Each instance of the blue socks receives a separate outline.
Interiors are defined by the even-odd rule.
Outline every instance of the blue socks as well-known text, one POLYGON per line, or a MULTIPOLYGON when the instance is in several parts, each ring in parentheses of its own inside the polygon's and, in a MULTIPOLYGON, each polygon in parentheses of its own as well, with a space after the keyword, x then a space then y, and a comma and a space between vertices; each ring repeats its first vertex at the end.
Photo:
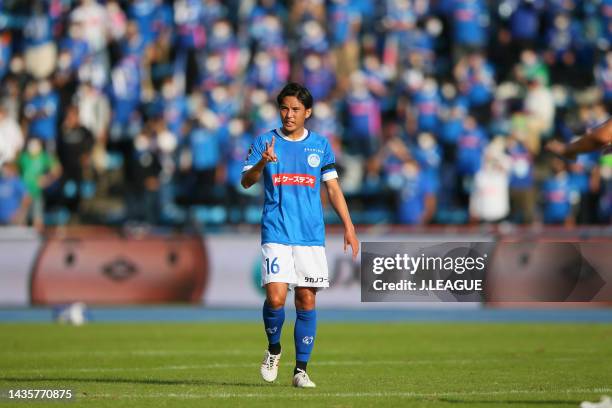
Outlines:
POLYGON ((273 345, 276 347, 271 347, 270 353, 274 354, 280 354, 280 344, 281 332, 285 317, 285 312, 284 307, 273 309, 269 307, 266 302, 264 302, 263 311, 263 318, 266 334, 268 338, 269 345, 273 345))
MULTIPOLYGON (((305 370, 313 348, 316 335, 316 310, 296 310, 297 317, 295 323, 294 336, 296 355, 296 368, 305 370)), ((285 317, 284 307, 277 309, 272 309, 264 302, 262 313, 266 333, 269 345, 268 349, 271 354, 279 354, 281 350, 280 345, 281 332, 285 317)))
POLYGON ((316 310, 296 310, 297 316, 294 332, 294 337, 296 353, 296 361, 298 362, 307 363, 310 357, 313 348, 316 335, 316 310))

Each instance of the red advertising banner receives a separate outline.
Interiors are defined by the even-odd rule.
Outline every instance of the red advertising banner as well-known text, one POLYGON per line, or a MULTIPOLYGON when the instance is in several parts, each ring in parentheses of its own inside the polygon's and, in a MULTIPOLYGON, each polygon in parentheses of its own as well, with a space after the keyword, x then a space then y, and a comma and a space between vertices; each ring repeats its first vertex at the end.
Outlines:
POLYGON ((56 304, 76 302, 99 304, 122 304, 181 302, 201 303, 208 276, 208 262, 202 238, 198 236, 162 236, 158 235, 124 236, 110 230, 77 230, 64 235, 54 234, 48 237, 39 254, 32 273, 31 286, 31 304, 56 304))

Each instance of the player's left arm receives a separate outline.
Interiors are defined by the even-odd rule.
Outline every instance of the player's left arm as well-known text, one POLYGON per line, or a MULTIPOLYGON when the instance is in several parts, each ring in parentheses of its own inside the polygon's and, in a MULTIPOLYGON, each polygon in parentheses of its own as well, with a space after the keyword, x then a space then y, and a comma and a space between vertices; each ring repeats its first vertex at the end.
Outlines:
POLYGON ((346 201, 337 178, 333 178, 326 181, 325 184, 330 202, 344 225, 344 249, 345 253, 348 245, 352 248, 353 258, 355 260, 359 252, 359 241, 357 238, 354 226, 351 219, 346 201))

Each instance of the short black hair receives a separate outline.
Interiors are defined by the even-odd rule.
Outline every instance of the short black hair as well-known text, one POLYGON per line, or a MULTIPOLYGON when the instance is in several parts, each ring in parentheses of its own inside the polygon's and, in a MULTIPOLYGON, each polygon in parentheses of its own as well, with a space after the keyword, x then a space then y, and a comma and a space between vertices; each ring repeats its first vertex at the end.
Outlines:
POLYGON ((307 88, 300 84, 295 82, 291 82, 286 85, 277 96, 277 102, 280 107, 284 98, 288 96, 294 96, 304 105, 305 109, 311 109, 313 105, 313 98, 310 92, 307 88))

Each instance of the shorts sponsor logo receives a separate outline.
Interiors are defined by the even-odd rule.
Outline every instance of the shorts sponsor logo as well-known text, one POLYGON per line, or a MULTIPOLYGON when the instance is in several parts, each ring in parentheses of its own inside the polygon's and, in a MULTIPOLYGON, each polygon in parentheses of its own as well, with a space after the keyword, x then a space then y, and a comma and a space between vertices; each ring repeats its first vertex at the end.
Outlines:
POLYGON ((314 339, 314 337, 312 336, 305 336, 302 340, 303 344, 309 345, 313 343, 314 339))
POLYGON ((328 278, 320 277, 319 278, 305 277, 304 279, 306 283, 321 283, 328 282, 328 278))
POLYGON ((315 153, 313 153, 309 155, 307 160, 309 165, 314 168, 318 167, 320 164, 321 160, 319 155, 315 153))
POLYGON ((273 175, 273 186, 284 185, 295 185, 306 186, 314 188, 316 180, 316 177, 311 175, 305 174, 286 174, 283 173, 279 174, 273 175))

